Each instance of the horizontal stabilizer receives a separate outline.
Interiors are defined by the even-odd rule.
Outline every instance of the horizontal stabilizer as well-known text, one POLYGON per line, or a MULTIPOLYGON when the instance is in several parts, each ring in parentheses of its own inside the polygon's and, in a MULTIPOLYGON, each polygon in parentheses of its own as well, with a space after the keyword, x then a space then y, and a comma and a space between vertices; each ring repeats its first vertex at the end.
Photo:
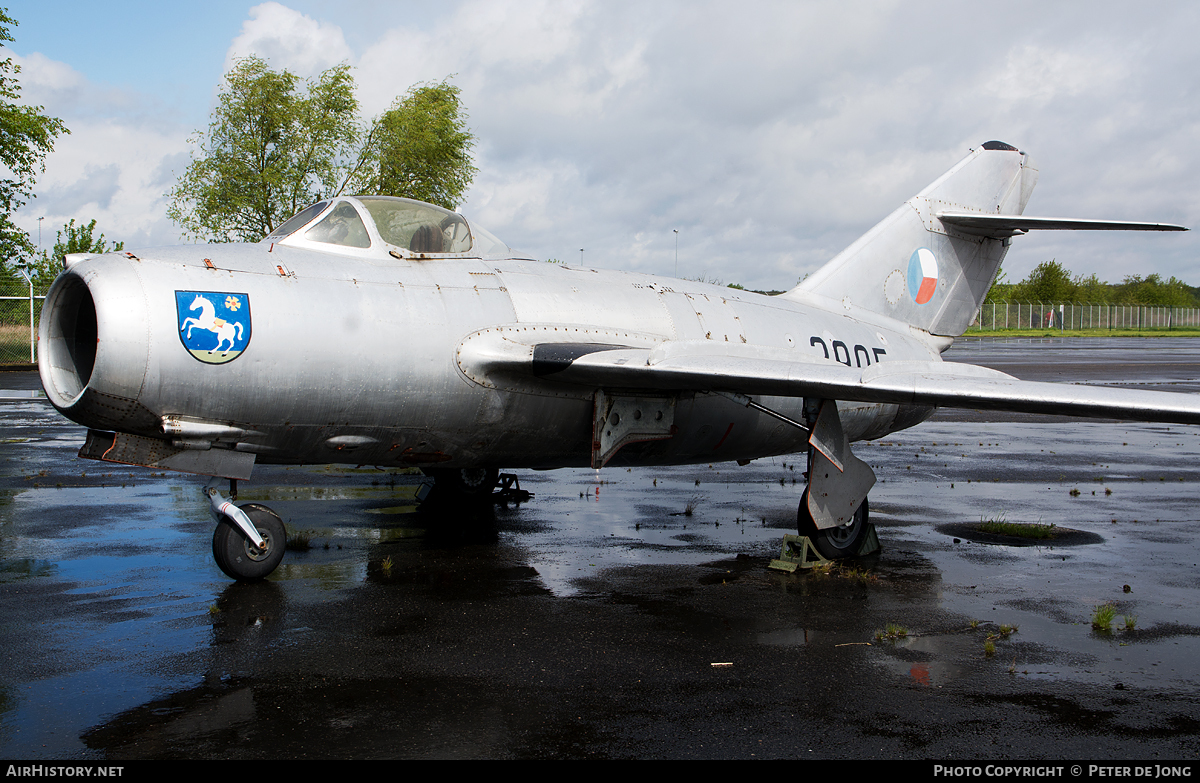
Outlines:
POLYGON ((1186 227, 1177 224, 1045 217, 953 211, 938 211, 935 216, 946 224, 968 233, 998 238, 1017 235, 1032 230, 1112 230, 1135 231, 1187 231, 1186 227))

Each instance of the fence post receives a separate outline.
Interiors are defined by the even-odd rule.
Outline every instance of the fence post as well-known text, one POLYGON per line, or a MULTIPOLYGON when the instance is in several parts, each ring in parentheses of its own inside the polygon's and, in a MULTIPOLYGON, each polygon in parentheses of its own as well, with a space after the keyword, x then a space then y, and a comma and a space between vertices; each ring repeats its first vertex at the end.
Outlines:
POLYGON ((34 301, 32 277, 27 275, 27 279, 29 286, 29 304, 30 326, 30 364, 36 363, 35 350, 34 308, 34 301))

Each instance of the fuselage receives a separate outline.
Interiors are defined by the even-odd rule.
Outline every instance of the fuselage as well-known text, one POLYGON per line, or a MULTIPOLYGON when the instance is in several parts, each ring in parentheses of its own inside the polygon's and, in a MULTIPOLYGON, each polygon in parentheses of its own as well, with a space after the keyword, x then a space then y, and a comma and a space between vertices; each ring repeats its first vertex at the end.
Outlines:
MULTIPOLYGON (((60 276, 47 298, 40 335, 42 382, 52 403, 67 417, 94 430, 126 432, 198 448, 224 448, 253 453, 261 463, 335 463, 459 467, 551 468, 589 465, 595 390, 532 382, 513 387, 481 385, 464 373, 457 354, 470 335, 503 326, 544 334, 546 342, 588 342, 648 348, 669 341, 708 341, 755 346, 861 367, 882 361, 938 358, 938 342, 900 322, 823 300, 788 300, 690 281, 513 259, 363 257, 265 243, 189 246, 99 256, 80 261, 60 276)), ((692 392, 674 397, 675 429, 671 438, 627 445, 612 464, 672 464, 750 459, 806 449, 806 433, 718 396, 692 392)), ((885 404, 839 403, 843 425, 850 440, 876 438, 923 421, 932 408, 885 404)), ((763 398, 760 403, 801 420, 803 399, 763 398)))

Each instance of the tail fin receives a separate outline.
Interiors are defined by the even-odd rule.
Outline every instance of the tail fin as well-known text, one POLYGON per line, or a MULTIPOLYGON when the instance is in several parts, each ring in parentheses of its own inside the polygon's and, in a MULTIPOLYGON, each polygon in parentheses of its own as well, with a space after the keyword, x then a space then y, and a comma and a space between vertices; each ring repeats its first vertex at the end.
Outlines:
POLYGON ((785 296, 793 299, 815 294, 895 318, 938 335, 959 336, 975 316, 992 283, 1015 230, 973 229, 966 219, 975 214, 1020 216, 1039 175, 1028 156, 1007 144, 993 140, 972 151, 965 159, 890 215, 785 296), (953 212, 959 219, 943 220, 939 215, 953 212))

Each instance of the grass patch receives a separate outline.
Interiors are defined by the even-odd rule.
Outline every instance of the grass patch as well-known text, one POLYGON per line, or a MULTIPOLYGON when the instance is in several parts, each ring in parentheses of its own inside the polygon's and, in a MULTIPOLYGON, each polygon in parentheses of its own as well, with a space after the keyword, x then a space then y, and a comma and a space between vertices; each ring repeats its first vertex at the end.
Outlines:
POLYGON ((874 637, 876 641, 890 640, 894 641, 901 638, 905 638, 909 635, 907 629, 900 625, 895 623, 888 623, 883 630, 877 630, 874 637))
POLYGON ((839 577, 855 580, 861 584, 866 584, 878 581, 878 577, 866 569, 843 563, 838 563, 836 572, 839 577))
POLYGON ((1096 607, 1093 612, 1091 622, 1093 629, 1106 633, 1111 632, 1112 623, 1116 615, 1116 608, 1110 603, 1106 603, 1096 607))
POLYGON ((303 552, 311 550, 311 533, 308 531, 293 531, 288 534, 286 545, 286 550, 303 552))
POLYGON ((1055 538, 1057 533, 1054 524, 1028 523, 1018 523, 1008 522, 1002 513, 996 517, 989 519, 981 518, 979 530, 988 533, 1038 540, 1046 540, 1055 538))
POLYGON ((689 499, 685 505, 684 511, 671 513, 671 516, 681 516, 692 517, 698 507, 704 499, 701 495, 696 494, 689 499))
POLYGON ((21 323, 14 325, 5 323, 0 325, 0 364, 27 364, 30 360, 30 328, 28 318, 28 308, 26 304, 21 323))
POLYGON ((832 577, 853 580, 865 585, 879 581, 878 577, 867 569, 837 561, 829 561, 813 564, 810 570, 811 574, 824 577, 832 577))

